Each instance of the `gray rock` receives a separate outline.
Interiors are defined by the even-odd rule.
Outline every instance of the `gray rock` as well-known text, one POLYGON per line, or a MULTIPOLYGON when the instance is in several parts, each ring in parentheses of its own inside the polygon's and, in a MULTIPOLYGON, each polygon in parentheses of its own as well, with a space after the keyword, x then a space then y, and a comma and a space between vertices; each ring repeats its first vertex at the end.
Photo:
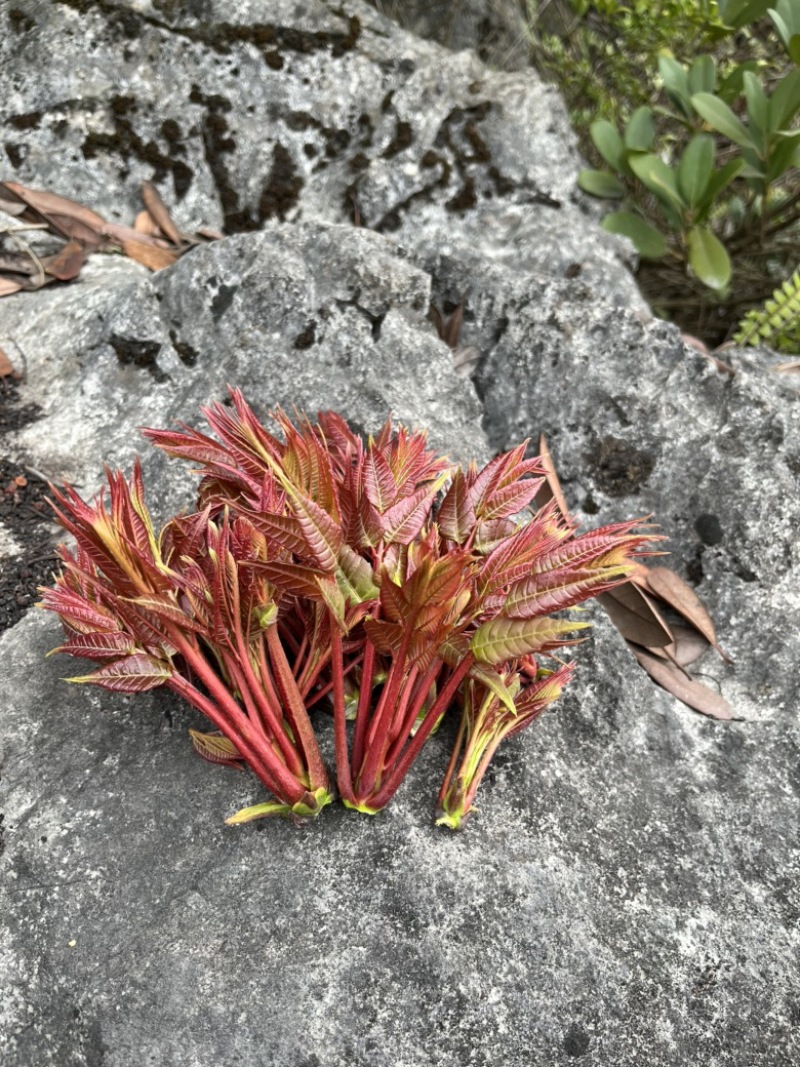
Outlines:
MULTIPOLYGON (((205 224, 233 233, 257 229, 269 222, 302 220, 351 221, 356 205, 365 224, 381 233, 396 232, 411 249, 424 237, 485 248, 489 232, 508 256, 536 259, 540 270, 560 276, 574 263, 585 211, 596 217, 599 205, 575 191, 580 163, 563 101, 528 68, 514 73, 489 72, 470 52, 451 53, 408 34, 358 0, 341 5, 313 0, 296 3, 175 3, 163 0, 116 4, 99 0, 64 0, 46 8, 32 0, 21 0, 17 6, 0 8, 0 65, 9 88, 0 111, 0 141, 11 169, 3 176, 72 196, 112 219, 130 222, 141 207, 140 182, 153 179, 186 231, 205 224), (52 56, 47 77, 41 77, 41 56, 52 56), (560 247, 569 233, 570 253, 560 247)), ((624 266, 631 253, 621 240, 586 238, 580 249, 579 262, 618 289, 635 293, 624 266)))
MULTIPOLYGON (((0 1059, 5 1067, 129 1067, 196 1064, 298 1067, 526 1067, 530 1064, 793 1067, 800 1057, 797 961, 800 902, 798 663, 797 394, 761 355, 729 354, 738 374, 731 380, 682 345, 675 329, 652 321, 625 270, 626 246, 597 229, 572 191, 577 160, 561 102, 529 73, 490 74, 469 54, 452 55, 400 31, 362 4, 67 1, 50 6, 19 0, 0 9, 0 67, 7 82, 0 131, 19 180, 81 198, 113 217, 131 218, 139 180, 155 176, 168 198, 181 189, 181 160, 193 174, 175 213, 183 227, 222 222, 246 232, 197 250, 156 276, 121 258, 93 257, 78 282, 0 301, 0 338, 28 363, 23 402, 40 407, 40 419, 4 441, 8 453, 93 492, 104 461, 128 466, 141 443, 135 427, 198 420, 198 405, 224 398, 226 383, 240 385, 262 413, 275 404, 338 408, 369 430, 388 414, 429 427, 433 444, 463 461, 545 430, 575 512, 592 524, 653 512, 671 539, 673 565, 701 587, 735 667, 705 657, 701 672, 733 702, 738 719, 723 726, 693 713, 650 684, 600 613, 576 679, 556 710, 498 753, 465 834, 433 830, 431 809, 454 730, 450 722, 429 743, 392 806, 373 820, 332 807, 303 832, 278 822, 226 829, 221 819, 264 795, 254 779, 198 761, 185 736, 196 714, 159 691, 131 698, 64 684, 73 664, 43 655, 60 640, 56 620, 36 612, 0 637, 0 854, 0 1059), (460 378, 426 318, 430 296, 446 310, 466 300, 462 341, 483 353, 474 386, 460 378), (350 226, 346 192, 356 176, 362 216, 379 234, 350 226)), ((158 513, 190 503, 191 481, 180 466, 147 451, 145 476, 158 513)), ((330 759, 330 723, 317 720, 330 759)))
POLYGON ((376 9, 416 35, 436 42, 454 51, 467 50, 475 51, 488 66, 505 70, 522 69, 530 64, 529 24, 524 14, 525 5, 509 0, 400 0, 368 0, 376 9))

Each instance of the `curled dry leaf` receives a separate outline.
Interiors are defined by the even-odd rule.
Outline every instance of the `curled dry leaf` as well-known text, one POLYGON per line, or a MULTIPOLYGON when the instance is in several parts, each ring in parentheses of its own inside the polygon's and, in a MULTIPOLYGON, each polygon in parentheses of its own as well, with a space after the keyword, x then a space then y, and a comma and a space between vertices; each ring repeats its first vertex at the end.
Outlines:
POLYGON ((53 278, 62 281, 68 281, 77 277, 85 261, 85 252, 81 244, 75 240, 71 240, 54 256, 43 261, 45 272, 53 278))
POLYGON ((668 660, 660 658, 632 643, 628 643, 638 663, 656 683, 693 709, 708 716, 721 720, 731 720, 732 710, 729 704, 722 696, 696 680, 689 678, 679 666, 668 660))
POLYGON ((429 310, 429 318, 433 323, 438 335, 451 349, 455 349, 458 345, 463 318, 464 306, 461 302, 449 316, 445 316, 436 305, 431 304, 429 310))
POLYGON ((3 378, 14 375, 15 371, 13 365, 4 351, 0 348, 0 378, 3 378))
POLYGON ((167 208, 153 183, 145 180, 142 184, 142 196, 146 209, 160 231, 177 246, 181 246, 184 242, 183 236, 174 223, 167 208))
POLYGON ((125 254, 130 258, 140 263, 151 270, 156 271, 172 265, 177 261, 179 255, 172 251, 131 238, 123 238, 120 243, 125 254))
POLYGON ((648 592, 661 599, 678 613, 714 647, 726 662, 731 663, 730 659, 721 648, 718 643, 713 622, 705 606, 692 588, 678 574, 663 566, 640 568, 634 580, 640 585, 644 583, 648 592))
POLYGON ((710 644, 701 634, 692 627, 678 624, 671 624, 670 629, 673 636, 673 643, 664 647, 648 646, 648 651, 662 658, 670 659, 683 669, 700 659, 708 651, 710 644))
POLYGON ((673 634, 653 603, 639 587, 630 581, 604 594, 597 598, 622 636, 628 641, 644 647, 665 648, 673 643, 673 634))
POLYGON ((134 228, 138 233, 142 233, 152 237, 159 237, 163 236, 157 225, 147 210, 143 210, 137 214, 134 223, 134 228))
POLYGON ((52 233, 68 239, 75 239, 91 247, 97 247, 103 243, 103 228, 106 222, 101 216, 83 205, 68 198, 45 191, 30 189, 16 182, 4 182, 1 186, 7 195, 3 198, 3 210, 6 210, 6 200, 15 198, 25 206, 23 212, 13 212, 26 221, 36 223, 45 222, 52 233))
MULTIPOLYGON (((613 623, 627 641, 639 663, 655 681, 689 706, 712 717, 726 719, 731 717, 730 707, 719 695, 687 674, 685 668, 702 656, 709 646, 713 646, 727 663, 731 661, 719 645, 710 615, 695 591, 681 578, 667 567, 637 564, 628 582, 597 597, 613 623), (667 605, 685 620, 686 625, 666 623, 653 598, 667 605)), ((540 435, 539 450, 545 480, 537 495, 539 505, 554 499, 564 518, 568 519, 568 509, 545 437, 540 435)), ((718 369, 728 369, 722 363, 718 369)))

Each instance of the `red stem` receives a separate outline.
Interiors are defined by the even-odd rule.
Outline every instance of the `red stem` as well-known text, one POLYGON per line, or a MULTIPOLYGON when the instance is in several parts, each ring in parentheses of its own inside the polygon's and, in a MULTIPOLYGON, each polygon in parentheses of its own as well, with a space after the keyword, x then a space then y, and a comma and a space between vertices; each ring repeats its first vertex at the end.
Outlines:
POLYGON ((443 663, 436 657, 428 670, 414 689, 407 712, 399 728, 395 733, 392 743, 384 759, 384 767, 392 765, 396 760, 408 738, 429 694, 443 663))
MULTIPOLYGON (((304 696, 306 708, 308 709, 331 692, 333 688, 333 682, 331 681, 321 688, 311 697, 304 696)), ((343 675, 345 676, 357 667, 362 660, 362 656, 357 656, 349 662, 347 666, 343 668, 343 675)))
POLYGON ((273 625, 266 629, 267 644, 276 682, 286 715, 297 743, 302 751, 309 773, 310 789, 313 791, 321 786, 328 787, 328 778, 308 715, 283 648, 277 626, 273 625))
MULTIPOLYGON (((291 775, 272 749, 264 745, 262 740, 252 734, 249 720, 228 694, 223 693, 225 700, 216 703, 217 693, 214 700, 201 693, 176 671, 167 684, 196 707, 231 741, 265 786, 280 800, 292 806, 304 798, 307 791, 306 786, 291 775)), ((192 662, 193 668, 209 690, 210 677, 215 677, 212 670, 205 672, 192 662)), ((190 659, 191 653, 183 653, 186 659, 190 659)))
POLYGON ((384 739, 388 732, 394 713, 405 672, 407 658, 413 632, 413 619, 408 621, 398 652, 393 661, 377 707, 373 716, 365 743, 365 759, 355 783, 356 790, 360 796, 372 795, 376 787, 376 778, 384 745, 384 739), (368 791, 366 795, 362 792, 365 783, 368 791))
POLYGON ((443 809, 444 799, 451 785, 454 773, 458 763, 467 727, 468 709, 467 699, 472 700, 471 692, 465 701, 457 735, 437 800, 437 807, 443 809))
MULTIPOLYGON (((497 736, 488 744, 472 779, 467 789, 462 795, 462 818, 467 815, 471 808, 481 781, 499 745, 503 739, 503 735, 497 736)), ((459 781, 458 775, 455 782, 459 781)), ((448 810, 443 807, 444 812, 448 810)))
POLYGON ((268 708, 268 720, 266 724, 258 704, 264 704, 262 693, 260 702, 256 700, 256 693, 252 692, 252 687, 241 668, 240 663, 234 656, 228 656, 226 666, 243 699, 250 719, 263 735, 273 749, 278 752, 289 769, 298 779, 304 777, 305 769, 296 750, 287 736, 284 727, 276 720, 273 710, 268 708))
POLYGON ((238 653, 236 664, 244 674, 246 685, 258 707, 259 719, 264 721, 280 746, 287 764, 291 767, 292 760, 297 765, 293 773, 302 773, 302 765, 297 752, 288 737, 280 716, 266 698, 264 686, 254 671, 250 656, 250 650, 238 625, 235 634, 238 653))
POLYGON ((374 669, 376 654, 375 648, 370 639, 366 636, 357 711, 351 762, 351 772, 355 772, 362 762, 363 758, 365 737, 369 720, 369 712, 374 684, 374 669))
POLYGON ((376 795, 371 801, 370 806, 379 809, 385 806, 396 791, 440 716, 448 707, 459 686, 470 670, 474 662, 474 654, 470 652, 455 669, 432 706, 416 733, 407 746, 402 756, 376 795))
POLYGON ((337 780, 339 791, 343 799, 351 803, 355 803, 348 757, 345 710, 343 659, 341 635, 333 619, 331 619, 331 661, 333 696, 334 732, 337 780))

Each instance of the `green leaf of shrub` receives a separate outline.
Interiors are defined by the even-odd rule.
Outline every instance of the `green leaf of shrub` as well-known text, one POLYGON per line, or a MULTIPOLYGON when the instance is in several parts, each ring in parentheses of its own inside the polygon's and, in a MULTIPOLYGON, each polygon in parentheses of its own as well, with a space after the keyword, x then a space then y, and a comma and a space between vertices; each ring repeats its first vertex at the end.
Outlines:
POLYGON ((793 131, 785 133, 779 132, 770 155, 765 177, 769 183, 774 182, 793 166, 797 165, 795 159, 796 150, 800 145, 800 131, 793 131))
POLYGON ((734 113, 724 102, 714 95, 709 93, 699 93, 692 96, 692 103, 695 109, 707 123, 719 132, 738 145, 755 149, 756 147, 747 129, 734 113))
POLYGON ((677 173, 677 182, 680 191, 690 207, 697 207, 701 202, 712 175, 715 155, 714 139, 708 134, 697 134, 688 144, 681 159, 677 173))
POLYGON ((754 140, 758 142, 759 150, 764 153, 767 137, 769 133, 769 102, 757 77, 751 71, 744 74, 744 88, 751 134, 754 140))
POLYGON ((730 161, 720 170, 713 173, 709 181, 700 205, 701 211, 705 213, 714 206, 715 201, 725 189, 740 173, 744 166, 744 161, 739 158, 730 161))
POLYGON ((602 227, 609 232, 623 235, 629 238, 642 258, 657 260, 662 258, 666 253, 666 242, 662 234, 654 227, 641 217, 631 212, 622 211, 613 213, 603 218, 602 227))
POLYGON ((640 181, 658 197, 679 210, 685 208, 686 204, 678 188, 675 173, 657 156, 650 154, 639 156, 633 156, 629 161, 630 166, 640 181))
POLYGON ((688 74, 685 68, 672 57, 661 55, 658 61, 660 75, 663 81, 665 90, 675 104, 683 110, 687 117, 691 115, 691 93, 688 74))
POLYGON ((624 136, 624 143, 627 150, 646 152, 652 145, 655 135, 652 113, 649 107, 643 106, 636 109, 627 124, 624 136))
POLYGON ((625 153, 623 141, 616 128, 610 121, 600 120, 593 123, 590 128, 590 135, 598 151, 606 163, 618 171, 622 169, 625 153))
POLYGON ((689 262, 694 273, 703 284, 715 290, 723 290, 727 285, 731 276, 731 265, 726 249, 711 231, 700 227, 694 227, 688 236, 689 262))
POLYGON ((780 81, 770 97, 769 106, 769 125, 771 130, 777 130, 786 126, 800 109, 800 69, 794 69, 780 81))
POLYGON ((578 184, 581 189, 592 196, 609 199, 621 199, 625 193, 624 187, 617 177, 610 173, 604 171, 584 169, 579 173, 578 184))
POLYGON ((800 17, 788 3, 782 4, 779 0, 776 10, 770 10, 769 15, 790 57, 794 63, 800 66, 800 17))
POLYGON ((693 60, 688 77, 689 90, 691 94, 702 92, 713 93, 716 87, 716 68, 714 60, 710 55, 700 55, 693 60))
POLYGON ((772 5, 775 0, 718 0, 718 12, 720 17, 725 24, 733 28, 738 29, 763 16, 772 5))

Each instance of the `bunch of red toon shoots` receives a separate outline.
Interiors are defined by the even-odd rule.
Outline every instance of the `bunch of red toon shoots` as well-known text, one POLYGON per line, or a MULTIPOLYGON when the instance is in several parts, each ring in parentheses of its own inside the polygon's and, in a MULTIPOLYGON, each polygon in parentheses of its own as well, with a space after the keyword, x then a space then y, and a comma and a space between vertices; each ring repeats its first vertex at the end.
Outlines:
POLYGON ((320 413, 318 424, 273 413, 280 437, 267 431, 238 391, 232 391, 232 409, 219 405, 203 411, 214 437, 184 427, 176 431, 146 430, 146 437, 167 453, 201 466, 197 511, 173 517, 157 535, 146 507, 139 462, 129 482, 120 471, 108 473, 108 491, 86 504, 72 488, 53 490, 58 521, 74 537, 75 548, 60 547, 63 570, 43 596, 43 607, 60 615, 67 640, 56 650, 103 663, 93 673, 70 679, 127 693, 166 686, 185 698, 211 722, 209 732, 190 731, 196 750, 212 763, 251 768, 273 797, 230 817, 229 824, 277 814, 302 821, 315 815, 336 796, 308 713, 317 704, 332 708, 338 794, 347 807, 374 815, 390 801, 423 745, 446 713, 460 716, 455 744, 437 800, 437 822, 458 829, 472 810, 476 790, 499 743, 529 725, 562 692, 574 669, 554 654, 589 623, 555 615, 625 581, 653 538, 629 521, 580 534, 552 500, 536 511, 532 505, 545 480, 539 459, 525 459, 525 443, 495 458, 482 469, 455 467, 426 449, 426 435, 387 424, 365 443, 337 413, 320 413))

